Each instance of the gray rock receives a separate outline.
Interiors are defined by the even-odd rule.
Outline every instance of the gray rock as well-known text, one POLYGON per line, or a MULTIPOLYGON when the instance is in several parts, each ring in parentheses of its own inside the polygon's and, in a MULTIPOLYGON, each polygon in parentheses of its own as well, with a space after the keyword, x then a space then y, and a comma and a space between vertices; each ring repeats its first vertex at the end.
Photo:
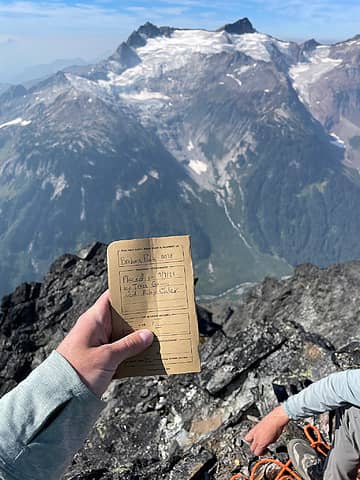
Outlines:
MULTIPOLYGON (((238 471, 247 472, 247 465, 254 459, 242 439, 250 427, 283 399, 330 372, 359 365, 358 284, 360 277, 360 261, 321 269, 308 265, 299 266, 292 277, 280 281, 270 278, 250 289, 240 303, 229 303, 225 298, 216 301, 216 315, 211 316, 212 303, 198 309, 206 320, 221 324, 223 329, 210 330, 211 337, 202 337, 200 349, 203 370, 200 374, 124 379, 113 382, 106 393, 107 406, 91 432, 85 446, 75 457, 63 480, 145 480, 204 479, 225 480, 238 471)), ((2 300, 0 320, 0 395, 4 394, 17 384, 55 348, 82 312, 89 307, 106 287, 105 245, 96 243, 77 255, 65 255, 56 260, 42 283, 24 284, 2 300)), ((272 448, 273 454, 280 457, 288 438, 302 433, 294 423, 272 448)), ((326 426, 326 419, 320 424, 326 426)))

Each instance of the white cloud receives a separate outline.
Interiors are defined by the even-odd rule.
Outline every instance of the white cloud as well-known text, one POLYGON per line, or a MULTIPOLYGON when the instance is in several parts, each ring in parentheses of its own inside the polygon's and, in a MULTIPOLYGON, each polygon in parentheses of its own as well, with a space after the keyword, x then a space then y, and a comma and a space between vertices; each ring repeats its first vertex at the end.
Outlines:
POLYGON ((310 2, 307 0, 250 0, 250 3, 261 6, 268 11, 274 11, 280 15, 285 15, 309 20, 313 23, 319 20, 333 20, 349 22, 359 22, 360 18, 360 5, 358 1, 355 2, 350 0, 335 1, 331 0, 313 0, 310 2))
MULTIPOLYGON (((210 4, 203 0, 158 0, 158 3, 167 4, 186 7, 201 7, 210 8, 212 7, 212 3, 210 4)), ((152 0, 143 0, 143 4, 144 4, 148 3, 150 6, 154 4, 152 0)))
POLYGON ((15 28, 20 25, 27 27, 27 31, 43 28, 47 31, 53 29, 57 30, 74 27, 96 27, 97 31, 100 27, 104 32, 108 27, 115 29, 122 25, 133 21, 134 17, 119 10, 95 3, 85 4, 85 3, 70 5, 59 2, 26 2, 16 1, 8 4, 0 3, 0 26, 7 22, 15 28))
POLYGON ((178 16, 187 13, 188 9, 187 7, 177 6, 171 7, 158 7, 154 8, 150 7, 126 7, 126 10, 135 13, 141 14, 142 16, 147 15, 145 16, 156 18, 156 17, 161 18, 165 16, 178 16))

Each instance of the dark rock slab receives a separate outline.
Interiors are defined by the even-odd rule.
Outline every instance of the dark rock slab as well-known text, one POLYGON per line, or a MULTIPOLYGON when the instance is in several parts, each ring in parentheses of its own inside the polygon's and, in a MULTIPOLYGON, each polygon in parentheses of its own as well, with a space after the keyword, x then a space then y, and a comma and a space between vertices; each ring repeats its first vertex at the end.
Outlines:
POLYGON ((340 349, 333 354, 333 362, 337 365, 342 369, 355 368, 360 368, 360 341, 354 341, 340 349))
POLYGON ((177 464, 170 473, 169 480, 176 480, 180 479, 187 480, 200 480, 201 478, 205 478, 201 475, 209 471, 216 461, 215 455, 208 451, 200 447, 196 447, 177 464))
POLYGON ((110 60, 118 62, 125 68, 131 68, 135 66, 141 62, 140 58, 136 53, 127 43, 123 42, 117 49, 116 52, 108 59, 110 60))
POLYGON ((247 33, 254 33, 256 32, 248 18, 244 18, 230 24, 226 24, 221 30, 223 30, 231 34, 239 34, 239 35, 247 33))
POLYGON ((263 325, 259 328, 255 327, 252 331, 243 332, 234 339, 223 337, 217 348, 222 349, 224 353, 216 356, 207 362, 201 374, 201 385, 205 387, 212 395, 216 395, 243 373, 250 369, 255 367, 261 360, 275 351, 284 343, 285 339, 273 325, 263 325))

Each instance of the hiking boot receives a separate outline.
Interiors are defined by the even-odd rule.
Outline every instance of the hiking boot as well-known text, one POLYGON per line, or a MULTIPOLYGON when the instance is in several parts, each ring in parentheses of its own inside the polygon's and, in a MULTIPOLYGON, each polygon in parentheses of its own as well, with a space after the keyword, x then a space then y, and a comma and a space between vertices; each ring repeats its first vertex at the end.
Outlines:
POLYGON ((256 461, 254 465, 250 469, 250 475, 252 475, 253 480, 274 480, 279 473, 281 469, 282 468, 278 465, 274 463, 268 463, 262 464, 257 467, 255 471, 253 469, 256 464, 256 461))
POLYGON ((318 455, 314 449, 309 445, 307 441, 300 439, 293 439, 287 444, 288 453, 294 469, 300 475, 303 480, 323 480, 323 460, 318 455))

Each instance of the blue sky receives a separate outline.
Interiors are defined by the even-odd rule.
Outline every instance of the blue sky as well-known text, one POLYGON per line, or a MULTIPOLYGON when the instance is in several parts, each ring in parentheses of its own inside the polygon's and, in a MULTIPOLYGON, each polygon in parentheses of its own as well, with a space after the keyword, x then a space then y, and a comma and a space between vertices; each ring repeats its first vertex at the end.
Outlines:
POLYGON ((136 28, 147 21, 160 25, 169 25, 178 27, 216 29, 222 25, 246 16, 250 19, 257 30, 285 39, 290 39, 299 41, 313 37, 324 42, 337 41, 351 37, 360 32, 360 0, 185 0, 145 0, 123 1, 119 0, 35 1, 0 1, 0 82, 8 80, 10 76, 30 65, 50 62, 58 58, 82 57, 87 60, 96 58, 108 54, 136 28))

